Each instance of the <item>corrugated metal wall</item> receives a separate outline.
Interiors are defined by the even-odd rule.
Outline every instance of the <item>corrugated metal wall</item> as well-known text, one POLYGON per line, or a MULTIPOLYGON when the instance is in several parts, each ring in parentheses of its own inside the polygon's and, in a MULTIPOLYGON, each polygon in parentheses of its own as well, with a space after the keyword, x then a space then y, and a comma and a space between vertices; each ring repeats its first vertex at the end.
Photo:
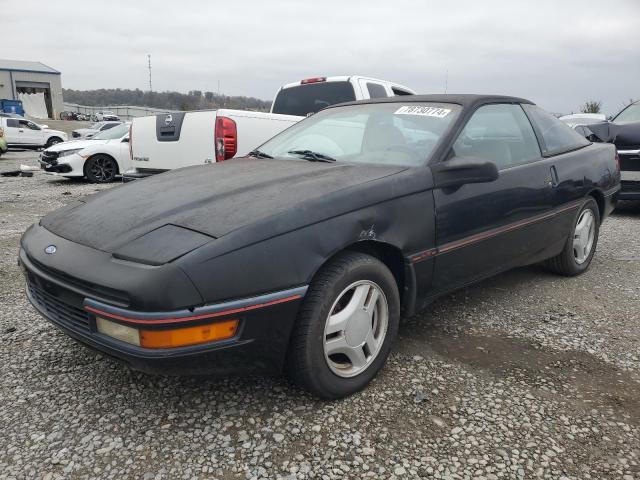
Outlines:
POLYGON ((16 84, 26 86, 48 87, 51 99, 52 114, 52 118, 59 118, 60 111, 64 110, 61 81, 61 75, 56 74, 20 71, 12 71, 4 70, 0 72, 0 84, 4 85, 0 89, 0 98, 4 98, 18 100, 18 94, 16 84))

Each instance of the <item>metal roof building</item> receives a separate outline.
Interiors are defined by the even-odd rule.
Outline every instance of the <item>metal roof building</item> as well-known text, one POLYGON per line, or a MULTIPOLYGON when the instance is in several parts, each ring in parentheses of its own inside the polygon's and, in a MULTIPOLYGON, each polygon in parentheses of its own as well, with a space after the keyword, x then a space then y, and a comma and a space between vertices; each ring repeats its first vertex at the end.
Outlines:
POLYGON ((19 100, 26 95, 35 94, 42 94, 48 118, 57 118, 64 108, 63 103, 61 80, 61 72, 39 62, 0 59, 0 99, 19 100))

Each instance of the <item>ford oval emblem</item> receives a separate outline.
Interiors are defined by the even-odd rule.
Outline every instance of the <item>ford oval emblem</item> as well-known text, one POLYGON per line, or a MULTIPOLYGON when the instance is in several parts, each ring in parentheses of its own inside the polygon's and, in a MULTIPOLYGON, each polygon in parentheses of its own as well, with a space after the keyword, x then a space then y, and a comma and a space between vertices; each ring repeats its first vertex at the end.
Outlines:
POLYGON ((57 247, 54 245, 48 245, 44 250, 46 254, 52 254, 56 252, 57 251, 57 247))

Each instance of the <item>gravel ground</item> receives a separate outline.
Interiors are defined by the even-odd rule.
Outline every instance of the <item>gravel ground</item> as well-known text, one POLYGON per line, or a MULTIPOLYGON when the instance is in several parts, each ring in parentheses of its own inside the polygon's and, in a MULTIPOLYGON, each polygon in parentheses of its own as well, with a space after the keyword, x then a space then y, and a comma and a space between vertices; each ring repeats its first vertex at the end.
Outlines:
MULTIPOLYGON (((580 278, 559 278, 538 267, 520 268, 448 296, 403 323, 398 343, 384 370, 368 389, 345 400, 327 403, 311 398, 279 378, 208 379, 155 377, 133 372, 74 343, 31 309, 23 292, 23 279, 15 261, 21 233, 41 216, 75 198, 109 187, 53 178, 38 172, 31 178, 0 178, 0 432, 0 479, 112 478, 159 479, 311 478, 326 479, 365 478, 530 479, 640 479, 640 205, 627 204, 604 223, 593 267, 580 278)), ((34 152, 12 152, 0 158, 0 172, 24 163, 36 165, 34 152)))

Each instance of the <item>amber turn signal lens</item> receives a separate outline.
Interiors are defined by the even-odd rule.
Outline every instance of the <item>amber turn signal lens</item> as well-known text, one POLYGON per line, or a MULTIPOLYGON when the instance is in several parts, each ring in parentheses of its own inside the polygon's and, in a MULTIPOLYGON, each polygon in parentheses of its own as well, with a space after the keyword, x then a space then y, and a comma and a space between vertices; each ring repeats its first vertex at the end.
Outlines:
POLYGON ((140 342, 140 346, 147 348, 169 348, 194 345, 227 339, 233 337, 236 333, 239 321, 237 320, 230 320, 211 324, 168 330, 140 330, 139 334, 140 342))

